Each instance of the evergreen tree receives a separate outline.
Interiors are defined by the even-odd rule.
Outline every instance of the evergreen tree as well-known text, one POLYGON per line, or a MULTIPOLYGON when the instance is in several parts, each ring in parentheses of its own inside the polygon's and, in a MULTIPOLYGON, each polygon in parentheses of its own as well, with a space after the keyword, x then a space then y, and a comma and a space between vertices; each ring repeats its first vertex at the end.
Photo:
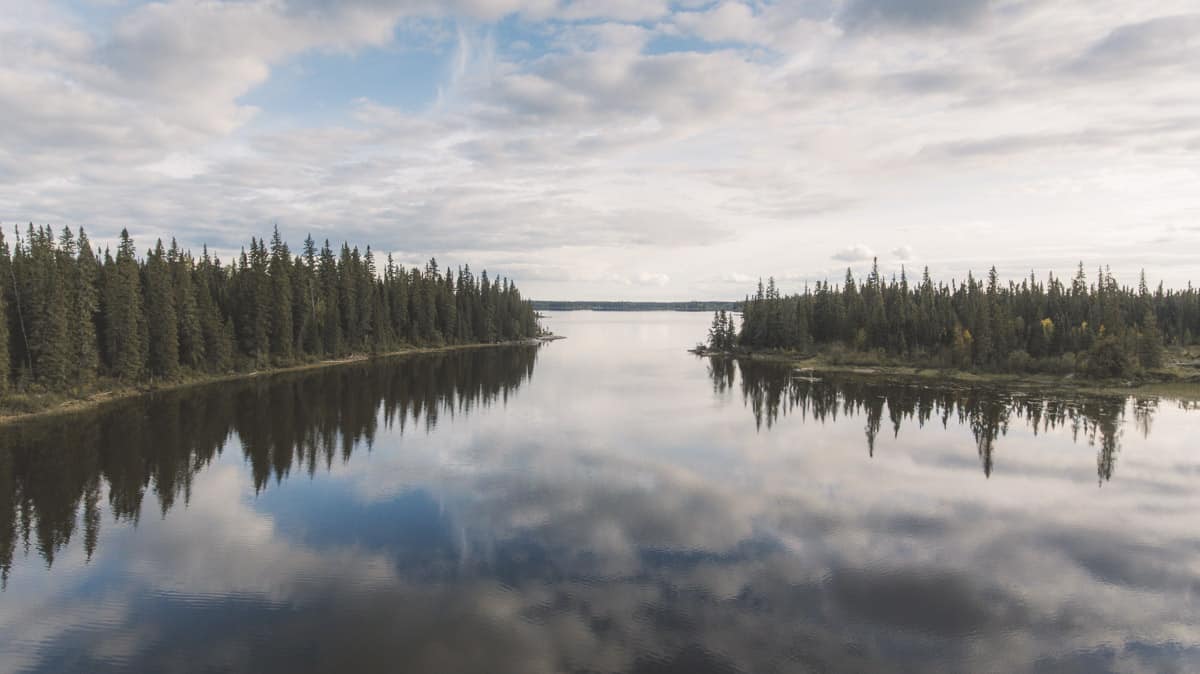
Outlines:
POLYGON ((1142 325, 1137 340, 1137 348, 1139 364, 1144 368, 1157 368, 1163 365, 1163 347, 1162 336, 1157 325, 1157 320, 1153 312, 1148 307, 1143 314, 1142 325))
POLYGON ((34 380, 52 390, 65 390, 69 381, 71 352, 70 332, 68 328, 69 310, 73 303, 69 274, 71 270, 66 260, 70 253, 56 249, 50 228, 34 228, 30 225, 28 232, 28 252, 20 256, 20 264, 14 263, 18 270, 18 278, 24 280, 24 294, 34 309, 30 326, 30 350, 34 380))
MULTIPOLYGON (((97 315, 99 311, 99 288, 98 283, 100 267, 85 231, 80 227, 78 237, 78 252, 72 268, 71 282, 73 286, 71 294, 72 303, 69 322, 71 349, 71 368, 69 376, 75 387, 85 389, 93 384, 99 369, 99 347, 96 326, 97 315)), ((70 229, 63 233, 64 248, 70 249, 70 229)))
MULTIPOLYGON (((7 293, 0 291, 0 395, 7 393, 10 386, 10 365, 9 332, 8 320, 4 320, 7 310, 5 297, 7 293)), ((4 278, 0 275, 0 289, 7 285, 4 278)), ((7 258, 7 253, 0 253, 7 258)), ((2 235, 0 235, 0 241, 2 241, 2 235)))
POLYGON ((232 320, 222 317, 216 298, 214 286, 221 272, 219 265, 211 262, 206 249, 196 272, 195 294, 197 318, 205 360, 203 364, 205 370, 216 373, 227 372, 234 367, 233 357, 235 345, 232 320))
POLYGON ((7 391, 11 386, 15 367, 19 370, 23 351, 21 346, 24 342, 24 335, 22 315, 16 292, 16 281, 10 249, 0 228, 0 304, 0 324, 0 331, 5 336, 4 345, 4 358, 0 365, 3 371, 3 381, 0 385, 7 391))
POLYGON ((338 295, 339 289, 339 270, 328 240, 326 240, 321 250, 318 272, 318 278, 320 289, 318 315, 321 326, 322 339, 326 355, 338 356, 344 354, 341 308, 338 295))
POLYGON ((120 242, 112 273, 107 275, 105 293, 106 352, 114 376, 128 382, 139 380, 144 370, 145 359, 144 320, 140 274, 133 242, 126 229, 122 229, 120 236, 120 242))
POLYGON ((708 346, 712 351, 724 351, 725 331, 725 326, 723 318, 719 312, 714 312, 713 316, 713 320, 708 333, 708 346))
POLYGON ((191 255, 180 250, 176 241, 173 239, 167 257, 174 297, 177 325, 179 361, 182 366, 194 370, 203 370, 206 358, 205 341, 202 329, 198 297, 194 278, 197 274, 191 255))
POLYGON ((147 258, 144 276, 144 291, 148 340, 148 371, 152 376, 173 379, 179 375, 179 338, 175 291, 165 249, 160 238, 147 258))
POLYGON ((289 249, 282 240, 277 226, 273 233, 269 266, 271 293, 270 351, 277 361, 285 363, 292 361, 294 340, 292 299, 293 295, 293 282, 291 276, 291 258, 289 249))

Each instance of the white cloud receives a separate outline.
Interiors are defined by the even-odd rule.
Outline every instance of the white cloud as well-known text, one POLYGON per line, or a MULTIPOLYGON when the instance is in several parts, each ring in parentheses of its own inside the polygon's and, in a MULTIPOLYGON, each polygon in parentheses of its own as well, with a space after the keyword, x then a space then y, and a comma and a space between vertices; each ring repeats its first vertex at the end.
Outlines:
POLYGON ((877 257, 873 250, 864 244, 859 243, 841 249, 832 256, 833 260, 853 263, 867 261, 877 257))
POLYGON ((668 3, 664 0, 571 0, 561 11, 560 16, 565 19, 574 20, 601 18, 631 22, 652 20, 663 16, 669 12, 668 3))
POLYGON ((642 272, 637 275, 636 279, 637 283, 644 285, 665 286, 670 283, 670 276, 666 274, 657 272, 642 272))
POLYGON ((674 20, 678 26, 706 40, 714 42, 753 42, 763 37, 763 31, 751 8, 742 2, 723 2, 704 12, 682 13, 674 20))

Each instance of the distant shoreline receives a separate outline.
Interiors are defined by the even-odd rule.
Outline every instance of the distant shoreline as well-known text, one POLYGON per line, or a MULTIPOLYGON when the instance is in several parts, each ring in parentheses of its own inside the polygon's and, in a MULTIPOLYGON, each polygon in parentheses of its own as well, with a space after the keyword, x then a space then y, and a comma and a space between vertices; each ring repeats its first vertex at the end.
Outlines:
POLYGON ((724 310, 729 311, 740 311, 741 301, 669 301, 665 302, 645 301, 571 301, 531 300, 534 311, 579 311, 583 310, 617 312, 646 311, 709 312, 724 310))
POLYGON ((49 393, 30 396, 47 400, 47 408, 38 410, 14 412, 6 410, 0 413, 0 427, 28 420, 90 410, 111 402, 133 398, 152 393, 178 390, 196 386, 319 369, 380 359, 475 349, 537 344, 565 337, 550 335, 545 337, 506 342, 461 344, 439 347, 417 347, 373 355, 359 354, 344 358, 322 360, 281 367, 267 368, 246 372, 237 372, 213 375, 203 374, 190 375, 180 380, 104 389, 79 398, 49 393))

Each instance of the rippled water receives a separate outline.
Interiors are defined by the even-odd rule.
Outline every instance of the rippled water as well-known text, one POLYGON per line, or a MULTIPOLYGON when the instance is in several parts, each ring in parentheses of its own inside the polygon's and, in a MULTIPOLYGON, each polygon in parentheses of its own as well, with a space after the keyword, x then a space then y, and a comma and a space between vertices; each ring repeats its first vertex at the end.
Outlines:
POLYGON ((572 313, 552 315, 550 325, 570 338, 541 347, 486 349, 400 359, 195 389, 115 405, 100 412, 0 428, 0 671, 85 672, 124 671, 700 672, 709 671, 1200 671, 1200 412, 1179 401, 1075 396, 1063 399, 981 388, 890 385, 854 378, 796 379, 787 367, 696 358, 684 352, 707 328, 707 315, 572 313))

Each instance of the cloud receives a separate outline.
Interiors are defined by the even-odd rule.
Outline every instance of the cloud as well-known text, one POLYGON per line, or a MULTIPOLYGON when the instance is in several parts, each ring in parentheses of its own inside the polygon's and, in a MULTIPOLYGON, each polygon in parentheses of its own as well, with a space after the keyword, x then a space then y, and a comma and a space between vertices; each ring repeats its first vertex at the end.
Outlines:
POLYGON ((839 16, 839 21, 849 29, 893 28, 914 29, 941 28, 962 28, 977 22, 985 15, 991 4, 991 0, 850 0, 839 16))
POLYGON ((1069 65, 1068 69, 1072 74, 1104 78, 1123 76, 1153 68, 1179 68, 1191 70, 1200 62, 1200 13, 1175 16, 1166 16, 1118 26, 1089 48, 1069 65))
POLYGON ((831 258, 837 261, 850 262, 850 263, 867 261, 877 257, 873 250, 864 244, 860 243, 845 247, 834 254, 831 258))
POLYGON ((675 19, 675 25, 710 42, 736 42, 751 43, 762 39, 763 35, 762 28, 753 11, 748 5, 741 2, 723 2, 706 11, 681 13, 675 19))
POLYGON ((664 0, 574 0, 564 5, 559 15, 562 19, 573 20, 603 18, 626 22, 648 21, 662 17, 669 12, 668 3, 664 0))
POLYGON ((908 261, 912 259, 914 254, 913 247, 910 245, 906 244, 893 249, 892 249, 891 253, 893 257, 900 261, 908 261))
POLYGON ((636 279, 637 283, 644 285, 667 286, 670 282, 670 278, 667 274, 656 272, 642 272, 637 275, 636 279))

